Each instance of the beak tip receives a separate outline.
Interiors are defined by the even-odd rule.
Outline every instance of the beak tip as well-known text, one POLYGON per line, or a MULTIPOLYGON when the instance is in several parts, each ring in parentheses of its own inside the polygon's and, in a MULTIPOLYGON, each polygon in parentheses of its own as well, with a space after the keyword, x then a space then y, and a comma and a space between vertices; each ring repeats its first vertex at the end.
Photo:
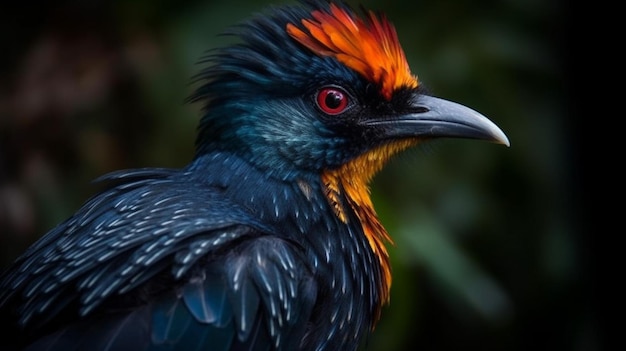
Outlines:
POLYGON ((480 126, 479 129, 482 129, 485 134, 485 139, 489 140, 498 144, 506 145, 505 146, 510 148, 510 142, 508 138, 501 128, 499 127, 493 122, 486 117, 477 112, 470 110, 471 112, 475 113, 472 119, 476 125, 480 126))
POLYGON ((494 134, 494 141, 507 147, 509 147, 511 146, 510 142, 508 138, 504 133, 503 131, 498 128, 494 134))

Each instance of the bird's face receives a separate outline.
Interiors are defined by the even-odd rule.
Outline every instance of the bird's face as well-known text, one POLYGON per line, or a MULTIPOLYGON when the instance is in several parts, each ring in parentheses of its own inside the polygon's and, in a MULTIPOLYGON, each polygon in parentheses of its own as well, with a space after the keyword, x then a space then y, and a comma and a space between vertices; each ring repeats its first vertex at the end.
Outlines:
POLYGON ((201 123, 198 144, 199 155, 213 148, 224 148, 244 154, 256 165, 279 177, 290 178, 302 172, 323 173, 338 171, 367 182, 393 154, 422 140, 440 137, 457 137, 483 139, 508 144, 506 137, 498 127, 477 112, 458 104, 426 95, 417 78, 411 73, 394 29, 386 19, 373 13, 365 14, 364 18, 357 17, 345 5, 319 4, 277 10, 270 16, 259 17, 241 25, 236 32, 243 42, 218 51, 210 57, 214 64, 201 74, 207 81, 194 98, 207 100, 206 113, 201 123))

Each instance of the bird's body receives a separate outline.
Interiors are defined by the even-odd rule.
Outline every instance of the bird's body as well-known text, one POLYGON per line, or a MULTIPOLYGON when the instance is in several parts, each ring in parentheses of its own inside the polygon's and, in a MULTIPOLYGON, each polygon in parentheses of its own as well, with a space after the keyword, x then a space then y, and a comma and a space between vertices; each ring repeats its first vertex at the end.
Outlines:
MULTIPOLYGON (((43 322, 58 325, 57 321, 45 321, 58 307, 61 320, 77 323, 61 333, 73 335, 72 331, 93 328, 92 336, 79 340, 72 338, 66 341, 92 350, 111 343, 114 351, 116 337, 123 342, 136 341, 140 350, 153 339, 163 343, 177 345, 182 350, 213 350, 216 334, 226 351, 237 342, 236 334, 253 344, 263 337, 263 347, 299 344, 310 324, 324 326, 329 324, 331 316, 337 329, 343 325, 351 337, 345 340, 344 331, 328 339, 328 327, 307 333, 306 344, 350 347, 369 329, 375 310, 380 306, 377 283, 381 278, 381 272, 360 227, 347 227, 333 213, 317 182, 303 180, 293 183, 266 177, 241 158, 225 152, 202 156, 186 170, 149 170, 127 171, 109 176, 114 185, 90 201, 73 217, 58 227, 26 253, 24 265, 29 268, 28 258, 51 257, 49 264, 37 263, 40 270, 33 281, 25 282, 25 294, 32 295, 33 304, 19 313, 29 326, 43 322), (95 327, 76 318, 82 312, 108 327, 95 327), (266 327, 271 325, 276 335, 266 335, 266 327), (151 324, 153 318, 162 318, 158 326, 151 324), (42 315, 37 309, 50 302, 42 315), (80 306, 70 299, 81 298, 80 306), (213 325, 215 331, 202 331, 213 325)), ((46 343, 58 336, 54 334, 41 342, 46 343)), ((26 276, 19 273, 14 282, 26 276)))
POLYGON ((239 26, 236 33, 243 42, 214 52, 208 59, 212 64, 198 76, 205 82, 192 99, 206 103, 193 162, 183 169, 142 169, 116 172, 102 178, 108 186, 65 221, 45 235, 17 260, 0 279, 0 317, 12 338, 8 349, 58 350, 355 350, 376 324, 383 305, 388 301, 391 276, 385 244, 390 238, 378 220, 368 193, 368 182, 392 155, 425 139, 442 136, 477 138, 507 143, 506 137, 492 123, 472 110, 424 94, 416 77, 410 74, 392 26, 383 18, 370 12, 361 20, 347 6, 313 2, 276 9, 239 26))

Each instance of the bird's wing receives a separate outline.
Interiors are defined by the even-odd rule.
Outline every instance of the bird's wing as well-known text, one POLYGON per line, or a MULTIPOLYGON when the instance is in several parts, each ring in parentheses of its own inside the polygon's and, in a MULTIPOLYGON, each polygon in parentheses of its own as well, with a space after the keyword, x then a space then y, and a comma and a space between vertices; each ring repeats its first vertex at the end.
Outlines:
POLYGON ((266 345, 290 343, 285 338, 304 326, 299 318, 306 318, 315 300, 315 287, 309 271, 302 263, 300 248, 295 244, 272 235, 271 229, 255 222, 250 214, 222 197, 219 189, 206 184, 192 186, 178 180, 174 170, 136 170, 107 177, 119 183, 90 200, 73 216, 48 233, 22 256, 0 281, 0 309, 10 308, 18 317, 18 324, 32 329, 49 330, 51 324, 69 321, 68 325, 41 342, 80 344, 77 339, 83 340, 90 349, 118 349, 120 345, 164 346, 187 342, 191 345, 210 345, 216 349, 228 350, 233 344, 250 344, 259 338, 268 338, 266 345))

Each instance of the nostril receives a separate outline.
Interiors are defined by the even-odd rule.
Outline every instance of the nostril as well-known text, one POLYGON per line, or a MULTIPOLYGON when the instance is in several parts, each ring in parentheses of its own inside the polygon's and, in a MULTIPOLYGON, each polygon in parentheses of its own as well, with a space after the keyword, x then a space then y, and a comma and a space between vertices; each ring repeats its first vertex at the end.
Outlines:
POLYGON ((426 107, 422 106, 412 106, 411 108, 411 112, 414 113, 425 113, 430 111, 430 109, 426 107))

